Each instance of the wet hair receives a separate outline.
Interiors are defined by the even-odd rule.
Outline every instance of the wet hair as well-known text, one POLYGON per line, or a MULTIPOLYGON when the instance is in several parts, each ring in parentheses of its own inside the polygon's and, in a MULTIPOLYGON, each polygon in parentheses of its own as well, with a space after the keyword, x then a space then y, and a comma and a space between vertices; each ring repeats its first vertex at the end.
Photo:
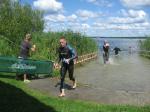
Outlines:
POLYGON ((62 39, 66 40, 67 39, 63 36, 59 38, 62 39))

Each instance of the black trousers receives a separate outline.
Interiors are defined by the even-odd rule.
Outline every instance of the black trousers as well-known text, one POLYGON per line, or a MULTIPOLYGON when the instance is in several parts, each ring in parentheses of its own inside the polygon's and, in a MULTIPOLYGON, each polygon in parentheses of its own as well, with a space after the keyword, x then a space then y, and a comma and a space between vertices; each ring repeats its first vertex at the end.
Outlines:
POLYGON ((60 91, 65 88, 64 87, 65 83, 64 85, 65 77, 68 70, 68 72, 70 80, 75 81, 75 79, 73 75, 74 73, 74 62, 72 61, 68 64, 64 63, 63 62, 60 70, 61 78, 60 91))
POLYGON ((109 52, 105 52, 103 55, 104 63, 106 63, 106 61, 109 61, 109 52))

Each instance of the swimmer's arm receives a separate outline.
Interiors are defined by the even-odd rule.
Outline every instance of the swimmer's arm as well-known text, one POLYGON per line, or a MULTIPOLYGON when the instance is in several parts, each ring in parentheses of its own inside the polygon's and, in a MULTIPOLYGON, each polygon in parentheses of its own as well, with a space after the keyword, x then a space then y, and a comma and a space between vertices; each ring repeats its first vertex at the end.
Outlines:
POLYGON ((68 46, 71 53, 72 53, 72 57, 68 60, 73 60, 77 58, 77 53, 76 52, 72 47, 68 46))
POLYGON ((61 61, 61 58, 60 53, 57 60, 58 65, 61 61))

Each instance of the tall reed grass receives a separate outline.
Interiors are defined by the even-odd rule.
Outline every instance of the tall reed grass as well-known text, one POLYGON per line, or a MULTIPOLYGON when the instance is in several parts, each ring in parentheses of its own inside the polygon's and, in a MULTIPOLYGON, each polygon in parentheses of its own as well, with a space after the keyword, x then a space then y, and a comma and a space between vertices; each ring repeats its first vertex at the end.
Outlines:
MULTIPOLYGON (((39 33, 33 33, 32 36, 32 43, 35 44, 36 44, 37 48, 36 52, 31 54, 31 58, 34 59, 51 60, 55 60, 57 56, 56 51, 59 45, 59 39, 61 36, 65 36, 68 41, 68 45, 69 44, 77 51, 78 55, 81 55, 97 51, 98 46, 97 48, 96 42, 95 40, 87 36, 83 35, 80 33, 76 33, 72 31, 66 31, 62 32, 57 32, 39 33)), ((0 37, 0 54, 6 56, 16 56, 16 58, 19 54, 20 49, 20 45, 18 44, 13 43, 8 40, 7 41, 7 37, 5 38, 1 36, 0 37)), ((16 43, 20 43, 22 42, 18 42, 16 43)))

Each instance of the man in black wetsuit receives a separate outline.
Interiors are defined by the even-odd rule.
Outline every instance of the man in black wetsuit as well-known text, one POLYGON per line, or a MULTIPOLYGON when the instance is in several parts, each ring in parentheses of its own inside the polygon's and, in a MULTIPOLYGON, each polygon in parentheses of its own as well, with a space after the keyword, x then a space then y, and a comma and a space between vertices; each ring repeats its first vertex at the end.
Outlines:
POLYGON ((103 49, 103 53, 104 63, 105 64, 109 62, 109 43, 106 41, 104 41, 103 49))
POLYGON ((113 49, 115 52, 116 57, 119 53, 120 50, 121 52, 120 48, 116 47, 113 49))
POLYGON ((65 76, 67 71, 68 71, 70 80, 74 81, 73 82, 73 87, 71 88, 75 89, 76 87, 76 83, 75 79, 73 75, 74 71, 74 59, 78 58, 77 57, 77 55, 74 49, 68 45, 66 40, 65 37, 61 37, 60 40, 60 47, 59 47, 57 52, 58 52, 59 55, 58 62, 57 64, 53 65, 57 68, 58 67, 58 63, 60 63, 61 61, 61 68, 60 72, 61 76, 60 95, 58 96, 62 97, 65 96, 64 85, 65 76))

